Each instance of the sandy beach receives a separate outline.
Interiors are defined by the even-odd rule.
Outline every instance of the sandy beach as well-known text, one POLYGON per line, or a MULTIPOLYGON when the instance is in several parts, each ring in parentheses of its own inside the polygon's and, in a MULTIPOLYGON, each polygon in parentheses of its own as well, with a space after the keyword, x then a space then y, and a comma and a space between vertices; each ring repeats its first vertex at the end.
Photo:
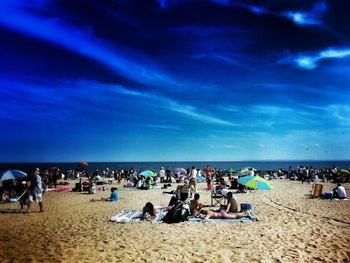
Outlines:
MULTIPOLYGON (((33 209, 33 213, 27 215, 21 211, 18 203, 0 204, 0 254, 1 262, 350 262, 350 200, 335 200, 309 199, 305 196, 311 192, 311 185, 293 181, 275 180, 273 191, 256 191, 255 212, 260 218, 260 222, 205 222, 186 222, 175 224, 154 224, 147 222, 121 224, 107 221, 121 209, 141 209, 147 200, 158 206, 166 206, 171 196, 162 193, 163 189, 154 189, 146 191, 127 191, 120 185, 116 185, 119 189, 120 199, 117 203, 109 202, 90 202, 91 198, 109 197, 110 191, 99 191, 94 195, 75 192, 56 193, 47 191, 44 196, 44 213, 40 213, 37 204, 33 209)), ((239 203, 251 203, 254 192, 236 195, 239 203)), ((203 190, 199 192, 203 201, 210 205, 210 193, 203 190)), ((323 191, 330 191, 335 185, 330 183, 323 183, 323 191)), ((350 184, 345 184, 346 191, 350 194, 350 184)), ((200 190, 206 187, 201 183, 198 188, 200 190)), ((72 188, 75 182, 71 181, 72 188)), ((171 190, 177 185, 173 184, 171 190)))

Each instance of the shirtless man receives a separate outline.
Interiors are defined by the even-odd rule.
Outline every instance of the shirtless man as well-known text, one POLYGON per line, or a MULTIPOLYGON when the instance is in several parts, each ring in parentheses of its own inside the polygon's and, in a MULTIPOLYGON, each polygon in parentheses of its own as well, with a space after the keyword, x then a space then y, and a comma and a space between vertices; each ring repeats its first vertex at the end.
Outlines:
POLYGON ((203 204, 199 201, 200 196, 197 192, 194 196, 194 199, 190 201, 190 206, 189 204, 190 210, 191 215, 196 216, 198 216, 199 215, 202 208, 203 208, 203 204))

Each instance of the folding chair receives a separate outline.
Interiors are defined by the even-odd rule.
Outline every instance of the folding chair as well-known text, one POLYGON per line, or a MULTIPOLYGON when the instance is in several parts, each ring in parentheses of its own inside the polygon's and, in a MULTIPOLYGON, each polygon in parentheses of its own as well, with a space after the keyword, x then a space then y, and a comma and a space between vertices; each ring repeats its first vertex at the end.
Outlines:
POLYGON ((214 191, 211 192, 211 206, 216 206, 227 205, 227 201, 225 197, 221 192, 221 188, 220 186, 216 186, 214 191))

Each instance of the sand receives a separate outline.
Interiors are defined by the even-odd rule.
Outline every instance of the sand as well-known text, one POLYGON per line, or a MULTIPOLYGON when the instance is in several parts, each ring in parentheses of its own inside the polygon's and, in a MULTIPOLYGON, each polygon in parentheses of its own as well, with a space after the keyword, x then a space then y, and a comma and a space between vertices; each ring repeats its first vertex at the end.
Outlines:
MULTIPOLYGON (((159 206, 165 206, 171 197, 162 193, 162 189, 143 191, 126 191, 119 186, 121 199, 117 203, 107 202, 90 202, 90 198, 108 197, 111 191, 99 191, 94 195, 73 192, 59 193, 47 192, 44 196, 44 213, 39 213, 37 204, 30 215, 23 214, 18 203, 0 204, 0 262, 350 262, 350 200, 335 200, 309 199, 305 196, 310 193, 311 185, 290 181, 278 180, 273 182, 275 187, 273 191, 256 191, 255 212, 260 218, 259 222, 240 223, 200 222, 185 222, 177 224, 153 224, 146 222, 121 224, 109 222, 108 219, 122 209, 141 209, 146 201, 150 201, 159 206)), ((240 203, 252 203, 253 193, 235 194, 240 203)), ((210 192, 200 191, 201 199, 210 205, 210 192)), ((323 183, 325 191, 332 189, 335 184, 323 183)), ((350 194, 350 184, 345 184, 348 194, 350 194)), ((199 184, 199 189, 205 188, 205 184, 199 184)))

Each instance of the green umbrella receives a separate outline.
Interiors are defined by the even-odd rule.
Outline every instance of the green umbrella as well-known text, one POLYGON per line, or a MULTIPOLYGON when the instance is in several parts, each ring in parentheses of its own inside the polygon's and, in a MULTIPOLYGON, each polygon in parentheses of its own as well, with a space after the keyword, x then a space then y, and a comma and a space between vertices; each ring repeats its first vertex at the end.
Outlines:
MULTIPOLYGON (((269 190, 273 189, 273 187, 271 183, 263 178, 259 176, 247 176, 240 178, 238 181, 239 183, 248 187, 255 190, 269 190)), ((255 200, 255 191, 254 193, 252 205, 252 209, 253 209, 255 200)))
POLYGON ((149 170, 146 170, 142 172, 138 175, 146 177, 151 177, 155 176, 155 173, 149 170))
POLYGON ((237 171, 233 168, 231 168, 227 171, 230 173, 235 173, 237 171))
POLYGON ((255 168, 251 167, 246 167, 241 169, 240 169, 238 173, 239 176, 244 176, 249 175, 249 174, 251 170, 255 172, 256 171, 257 171, 255 168))
POLYGON ((345 169, 341 169, 340 172, 341 173, 346 174, 350 174, 350 172, 349 171, 345 169))

